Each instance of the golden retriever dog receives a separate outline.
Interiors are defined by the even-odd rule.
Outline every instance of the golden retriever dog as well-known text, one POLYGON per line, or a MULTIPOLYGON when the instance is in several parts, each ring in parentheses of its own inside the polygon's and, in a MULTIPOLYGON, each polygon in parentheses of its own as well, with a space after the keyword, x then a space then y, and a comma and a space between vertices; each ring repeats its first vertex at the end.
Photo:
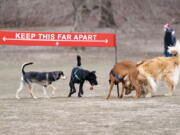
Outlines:
POLYGON ((164 95, 168 96, 172 96, 174 90, 177 84, 179 79, 180 69, 180 44, 178 40, 176 44, 177 45, 170 47, 169 46, 168 52, 172 54, 176 54, 175 56, 171 57, 157 57, 153 59, 145 61, 144 63, 138 66, 139 75, 138 76, 138 80, 147 80, 147 83, 148 89, 146 97, 152 97, 152 93, 157 91, 157 82, 158 80, 162 80, 168 85, 169 89, 167 94, 164 95))

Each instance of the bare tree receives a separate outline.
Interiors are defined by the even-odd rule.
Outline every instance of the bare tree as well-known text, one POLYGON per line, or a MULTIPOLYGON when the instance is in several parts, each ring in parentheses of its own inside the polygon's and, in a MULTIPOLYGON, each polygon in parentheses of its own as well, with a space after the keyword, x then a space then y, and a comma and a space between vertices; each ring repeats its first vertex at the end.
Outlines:
POLYGON ((116 26, 116 24, 114 18, 112 7, 112 4, 110 0, 76 0, 72 2, 74 10, 74 30, 76 30, 81 29, 81 28, 90 26, 93 27, 112 27, 116 26))

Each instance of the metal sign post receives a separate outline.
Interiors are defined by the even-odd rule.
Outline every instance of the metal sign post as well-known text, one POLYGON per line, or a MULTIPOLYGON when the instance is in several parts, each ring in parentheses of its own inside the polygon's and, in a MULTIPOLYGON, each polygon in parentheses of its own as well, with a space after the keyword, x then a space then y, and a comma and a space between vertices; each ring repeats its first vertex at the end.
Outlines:
MULTIPOLYGON (((118 60, 118 56, 117 52, 118 54, 117 49, 117 45, 114 46, 115 52, 115 64, 117 64, 118 60)), ((120 94, 119 93, 119 84, 117 84, 117 92, 118 98, 120 94)), ((115 37, 115 43, 117 43, 116 38, 118 37, 115 37)), ((115 34, 117 35, 117 30, 115 30, 115 34)))

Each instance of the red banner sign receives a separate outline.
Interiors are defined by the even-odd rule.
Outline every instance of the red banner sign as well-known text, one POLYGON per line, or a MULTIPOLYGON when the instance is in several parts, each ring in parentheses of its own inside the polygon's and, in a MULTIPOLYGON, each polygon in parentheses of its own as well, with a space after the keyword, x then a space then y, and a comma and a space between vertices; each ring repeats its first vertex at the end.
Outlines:
POLYGON ((14 31, 0 31, 0 45, 18 45, 37 46, 54 46, 73 47, 112 47, 116 46, 115 35, 116 34, 108 33, 62 33, 42 32, 32 32, 14 31))

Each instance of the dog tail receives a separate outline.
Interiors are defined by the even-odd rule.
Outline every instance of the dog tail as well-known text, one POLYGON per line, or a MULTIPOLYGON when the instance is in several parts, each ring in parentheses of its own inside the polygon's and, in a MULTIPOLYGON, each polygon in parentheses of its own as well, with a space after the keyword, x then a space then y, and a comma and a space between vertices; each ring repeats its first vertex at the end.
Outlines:
POLYGON ((81 58, 78 54, 77 57, 77 66, 81 66, 81 58))
POLYGON ((145 62, 147 61, 145 60, 137 62, 136 67, 138 67, 144 63, 145 62))
POLYGON ((22 72, 23 76, 25 73, 24 68, 28 65, 30 65, 34 63, 32 62, 28 62, 30 63, 26 63, 22 65, 22 72))
POLYGON ((180 41, 178 39, 175 46, 168 47, 168 52, 172 54, 176 54, 179 58, 180 56, 180 41))

